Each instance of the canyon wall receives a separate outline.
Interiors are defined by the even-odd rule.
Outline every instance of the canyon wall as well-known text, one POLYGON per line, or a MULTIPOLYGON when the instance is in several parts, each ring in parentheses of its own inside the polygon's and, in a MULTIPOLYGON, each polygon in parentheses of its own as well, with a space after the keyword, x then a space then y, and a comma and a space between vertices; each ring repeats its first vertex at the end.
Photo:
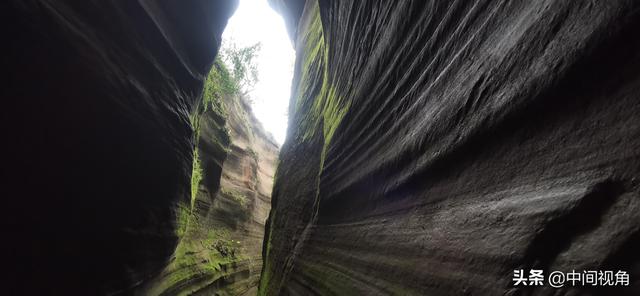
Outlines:
POLYGON ((640 203, 638 182, 640 158, 640 1, 485 1, 343 1, 309 0, 298 10, 295 1, 272 0, 270 4, 284 15, 296 48, 297 57, 291 101, 288 137, 280 155, 264 247, 265 259, 259 290, 260 295, 542 295, 575 294, 634 295, 640 293, 640 203), (541 269, 545 271, 622 270, 631 273, 631 285, 617 288, 575 287, 513 287, 514 269, 541 269))
POLYGON ((266 132, 253 114, 244 96, 234 92, 227 93, 211 91, 220 88, 220 81, 213 81, 211 73, 205 85, 203 107, 194 119, 198 121, 195 125, 198 138, 192 180, 192 204, 181 207, 178 234, 180 241, 169 263, 163 271, 135 292, 139 295, 255 295, 262 265, 262 244, 266 220, 270 209, 270 199, 277 158, 278 147, 271 135, 266 132))
POLYGON ((199 0, 185 2, 150 0, 126 1, 97 1, 9 0, 1 4, 0 13, 5 23, 2 27, 2 97, 4 104, 0 117, 3 139, 2 183, 4 240, 1 253, 6 257, 3 281, 3 295, 97 295, 125 293, 161 272, 168 263, 178 242, 180 208, 190 203, 190 181, 194 141, 189 117, 199 100, 204 81, 218 49, 222 32, 237 3, 232 0, 211 1, 199 0))

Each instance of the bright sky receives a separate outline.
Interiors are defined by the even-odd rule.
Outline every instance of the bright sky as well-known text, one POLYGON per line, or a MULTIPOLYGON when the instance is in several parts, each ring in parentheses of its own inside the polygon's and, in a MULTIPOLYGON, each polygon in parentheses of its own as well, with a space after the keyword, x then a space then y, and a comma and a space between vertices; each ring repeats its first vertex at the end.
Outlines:
POLYGON ((277 142, 282 145, 286 137, 288 105, 295 57, 295 53, 287 33, 283 18, 268 5, 267 0, 240 0, 238 8, 230 20, 223 34, 223 39, 227 40, 231 39, 240 47, 252 45, 261 41, 262 46, 257 58, 258 74, 258 81, 250 95, 253 101, 252 109, 255 115, 266 130, 272 133, 277 142))

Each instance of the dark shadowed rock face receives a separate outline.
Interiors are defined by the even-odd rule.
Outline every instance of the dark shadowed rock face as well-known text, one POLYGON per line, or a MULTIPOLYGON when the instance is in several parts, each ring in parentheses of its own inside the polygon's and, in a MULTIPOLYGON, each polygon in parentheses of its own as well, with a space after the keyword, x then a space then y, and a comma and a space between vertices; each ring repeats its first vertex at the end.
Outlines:
POLYGON ((2 295, 100 295, 127 290, 160 271, 165 266, 177 243, 175 214, 177 203, 190 201, 189 181, 193 152, 192 130, 188 116, 202 89, 203 77, 207 73, 219 46, 221 33, 236 4, 233 0, 180 2, 147 0, 133 1, 72 1, 17 0, 3 2, 0 9, 3 21, 2 88, 3 106, 0 117, 3 137, 2 204, 4 272, 2 295))
POLYGON ((550 295, 557 291, 547 287, 521 289, 513 286, 513 269, 576 270, 625 270, 631 272, 632 286, 615 290, 562 287, 560 293, 640 294, 640 200, 638 182, 640 158, 640 22, 639 1, 308 1, 302 11, 281 9, 289 24, 295 24, 296 63, 288 139, 281 152, 264 250, 266 255, 259 292, 270 295, 348 294, 447 295, 550 295))

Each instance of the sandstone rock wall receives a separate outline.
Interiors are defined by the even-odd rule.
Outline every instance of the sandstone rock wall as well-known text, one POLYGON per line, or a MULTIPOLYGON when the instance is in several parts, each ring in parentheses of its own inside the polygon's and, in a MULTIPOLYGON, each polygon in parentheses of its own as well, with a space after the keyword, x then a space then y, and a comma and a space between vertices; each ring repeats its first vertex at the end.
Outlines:
POLYGON ((290 108, 290 127, 278 167, 264 251, 266 255, 259 293, 266 295, 547 295, 565 293, 616 295, 640 293, 640 260, 637 251, 640 240, 640 200, 638 182, 640 158, 640 14, 638 1, 343 1, 307 0, 302 12, 287 7, 288 1, 273 1, 293 28, 297 57, 290 108), (545 287, 514 288, 512 280, 514 269, 556 270, 625 270, 631 272, 632 286, 613 290, 565 286, 559 291, 545 287))
POLYGON ((221 108, 209 108, 200 116, 198 125, 199 135, 196 156, 199 162, 196 166, 202 176, 195 184, 193 206, 182 208, 183 227, 180 231, 180 242, 166 268, 156 277, 135 292, 140 295, 255 295, 262 265, 261 251, 264 234, 264 225, 270 209, 270 199, 277 158, 278 147, 272 136, 265 131, 253 114, 249 105, 242 96, 236 94, 223 96, 221 108))
POLYGON ((0 3, 2 19, 2 77, 0 122, 3 138, 1 191, 3 236, 2 253, 5 258, 2 295, 102 295, 128 291, 159 272, 167 263, 177 244, 175 212, 179 203, 189 203, 193 140, 189 116, 201 93, 204 77, 208 72, 218 49, 222 32, 237 3, 232 0, 161 1, 157 0, 121 1, 84 0, 80 1, 12 0, 0 3))

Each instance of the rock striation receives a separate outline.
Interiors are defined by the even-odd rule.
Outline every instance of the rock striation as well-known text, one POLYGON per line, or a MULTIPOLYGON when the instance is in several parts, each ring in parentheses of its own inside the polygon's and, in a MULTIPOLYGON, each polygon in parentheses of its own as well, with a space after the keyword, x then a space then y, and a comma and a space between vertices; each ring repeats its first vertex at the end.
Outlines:
POLYGON ((264 261, 259 294, 266 295, 548 295, 566 294, 637 295, 640 291, 640 197, 639 193, 640 147, 640 15, 639 1, 341 1, 307 0, 300 11, 291 2, 271 0, 289 24, 297 55, 291 101, 288 137, 280 155, 264 247, 264 261), (545 271, 624 270, 632 275, 628 287, 515 287, 512 280, 515 269, 541 269, 545 271))
POLYGON ((176 214, 181 204, 190 202, 189 178, 192 170, 193 134, 189 117, 199 100, 204 81, 219 47, 221 34, 237 4, 235 0, 177 2, 152 0, 124 1, 85 0, 81 1, 12 0, 1 3, 0 13, 6 25, 2 25, 2 99, 4 103, 0 117, 3 139, 2 168, 2 224, 5 230, 2 248, 5 267, 2 293, 8 295, 89 295, 124 294, 160 272, 165 267, 178 242, 176 214))
MULTIPOLYGON (((249 105, 243 95, 234 93, 221 96, 218 103, 205 97, 205 102, 212 101, 201 113, 196 124, 198 139, 195 157, 192 204, 181 206, 179 235, 180 241, 169 263, 161 273, 135 292, 139 295, 255 295, 262 266, 262 246, 265 224, 271 205, 271 192, 279 147, 271 135, 265 131, 253 114, 249 105)), ((205 96, 209 95, 205 87, 205 96)))

